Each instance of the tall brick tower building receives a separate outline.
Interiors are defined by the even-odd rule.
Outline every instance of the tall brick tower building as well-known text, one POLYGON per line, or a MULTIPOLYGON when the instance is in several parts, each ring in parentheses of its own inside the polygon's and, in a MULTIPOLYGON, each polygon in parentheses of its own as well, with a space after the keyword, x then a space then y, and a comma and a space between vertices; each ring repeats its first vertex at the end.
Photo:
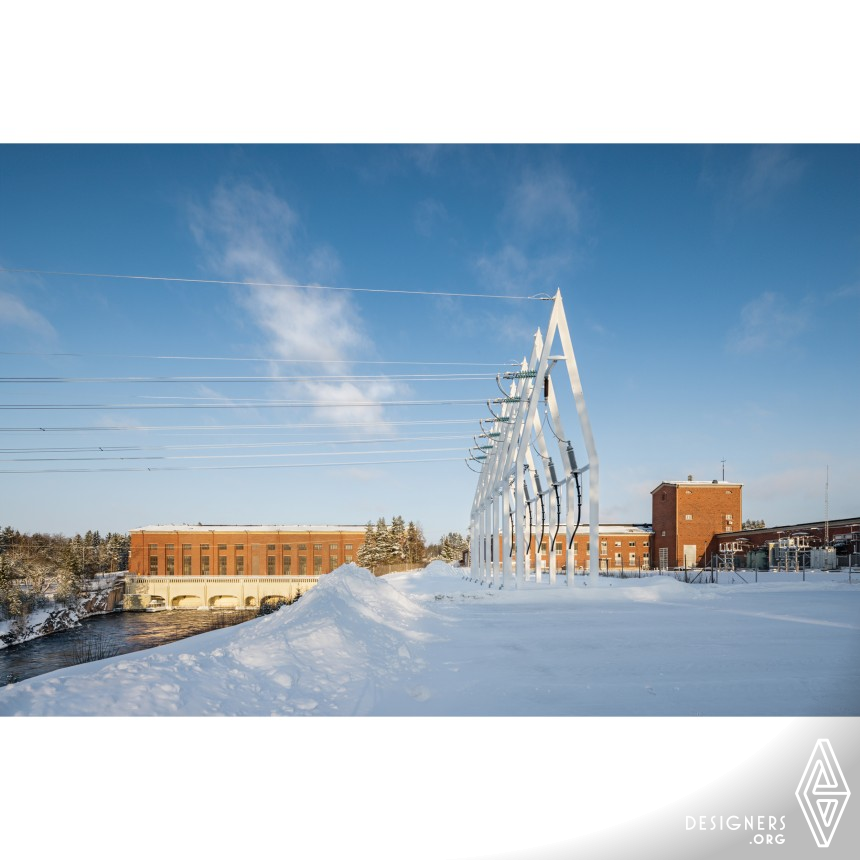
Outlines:
POLYGON ((657 567, 664 568, 701 566, 707 564, 712 554, 718 550, 719 536, 724 533, 737 531, 741 527, 742 505, 742 485, 723 481, 694 481, 691 475, 687 481, 663 482, 652 492, 652 525, 654 532, 654 548, 652 564, 657 567))

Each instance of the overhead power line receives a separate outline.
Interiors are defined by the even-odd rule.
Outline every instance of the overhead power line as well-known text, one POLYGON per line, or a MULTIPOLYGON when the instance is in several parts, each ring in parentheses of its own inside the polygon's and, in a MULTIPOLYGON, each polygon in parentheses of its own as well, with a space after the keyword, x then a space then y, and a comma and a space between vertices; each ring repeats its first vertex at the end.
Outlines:
POLYGON ((284 459, 320 456, 329 456, 334 457, 391 454, 417 454, 462 451, 462 446, 455 447, 427 448, 410 450, 392 449, 394 450, 310 452, 231 454, 164 455, 77 457, 21 457, 1 458, 0 462, 95 462, 120 461, 211 460, 242 459, 256 459, 267 457, 284 459))
POLYGON ((125 452, 211 450, 240 449, 263 449, 328 445, 359 444, 368 445, 401 442, 468 440, 471 436, 460 434, 434 434, 428 436, 365 438, 297 440, 282 442, 268 441, 264 442, 142 446, 117 446, 101 445, 54 447, 5 448, 0 448, 0 454, 92 453, 98 452, 107 454, 125 452))
POLYGON ((379 406, 426 406, 449 405, 479 405, 486 401, 478 399, 466 399, 468 400, 384 401, 268 401, 258 400, 239 403, 232 402, 228 403, 217 401, 202 403, 89 404, 0 404, 0 410, 15 411, 82 410, 202 409, 301 408, 369 408, 379 406))
POLYGON ((404 459, 339 463, 320 462, 316 463, 280 463, 202 466, 102 467, 32 469, 18 469, 12 470, 0 469, 0 474, 35 474, 121 472, 203 471, 215 470, 313 468, 343 467, 419 463, 462 462, 462 457, 449 458, 404 459))
POLYGON ((89 425, 48 427, 36 426, 0 427, 0 432, 24 433, 83 432, 119 431, 128 432, 159 432, 163 431, 214 432, 230 432, 252 430, 282 431, 286 430, 301 431, 310 429, 325 430, 362 427, 415 426, 463 424, 475 425, 477 418, 465 419, 424 419, 389 421, 384 420, 361 422, 296 423, 284 424, 243 424, 195 425, 89 425))
POLYGON ((141 376, 119 377, 84 377, 36 376, 0 377, 0 383, 21 384, 39 383, 56 384, 81 383, 211 383, 252 382, 274 381, 283 382, 299 381, 316 382, 334 382, 405 381, 417 382, 424 381, 487 381, 495 378, 494 374, 459 374, 430 373, 426 374, 330 375, 312 375, 290 376, 273 375, 257 376, 141 376))
POLYGON ((11 356, 97 358, 115 358, 157 360, 188 361, 247 362, 286 364, 337 364, 362 365, 442 366, 477 367, 498 367, 502 365, 519 366, 520 362, 514 361, 497 362, 435 361, 370 360, 362 359, 336 359, 257 357, 168 355, 151 354, 95 353, 69 352, 36 352, 0 351, 0 355, 11 356))
POLYGON ((342 287, 314 284, 295 284, 283 282, 269 282, 222 280, 194 278, 119 274, 92 273, 0 267, 0 272, 34 274, 45 276, 55 276, 159 282, 169 282, 210 285, 300 289, 327 291, 354 292, 424 296, 451 297, 505 300, 552 300, 547 294, 527 295, 514 295, 411 290, 376 288, 342 287))

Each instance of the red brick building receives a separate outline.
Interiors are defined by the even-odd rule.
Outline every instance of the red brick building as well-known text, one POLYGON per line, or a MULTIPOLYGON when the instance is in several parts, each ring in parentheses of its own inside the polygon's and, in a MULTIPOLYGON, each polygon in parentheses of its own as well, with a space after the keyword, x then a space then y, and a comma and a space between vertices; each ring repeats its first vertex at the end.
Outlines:
POLYGON ((358 549, 364 542, 365 527, 349 525, 162 525, 130 530, 129 571, 136 576, 278 576, 287 575, 302 576, 328 573, 342 564, 356 560, 358 549))
POLYGON ((717 552, 720 539, 727 533, 733 533, 740 527, 742 520, 742 485, 723 481, 694 481, 691 476, 687 481, 663 482, 652 492, 653 561, 654 567, 663 568, 703 566, 708 563, 713 553, 717 552))
MULTIPOLYGON (((652 553, 651 549, 652 531, 649 525, 621 524, 600 524, 599 529, 599 562, 601 570, 623 571, 650 570, 652 565, 652 553)), ((556 567, 560 572, 566 561, 565 529, 563 525, 555 536, 547 526, 541 541, 540 527, 535 529, 530 542, 527 535, 529 566, 534 570, 539 552, 543 570, 549 569, 549 553, 551 541, 555 538, 556 567)), ((573 553, 576 570, 588 569, 590 565, 589 525, 581 524, 574 538, 573 553)), ((499 558, 503 553, 502 538, 500 533, 498 547, 499 558)))

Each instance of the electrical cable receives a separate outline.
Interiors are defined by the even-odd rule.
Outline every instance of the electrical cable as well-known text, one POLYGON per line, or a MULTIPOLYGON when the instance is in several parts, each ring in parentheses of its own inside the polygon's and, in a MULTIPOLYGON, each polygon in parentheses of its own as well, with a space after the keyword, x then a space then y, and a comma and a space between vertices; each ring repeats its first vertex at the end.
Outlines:
POLYGON ((281 382, 304 381, 310 382, 397 381, 421 382, 426 381, 484 381, 494 378, 490 375, 462 374, 436 374, 325 375, 282 376, 278 375, 254 376, 157 376, 145 377, 141 376, 123 377, 0 377, 0 384, 60 384, 99 383, 122 384, 151 383, 206 383, 265 382, 272 381, 281 382))
MULTIPOLYGON (((497 367, 499 363, 418 361, 346 359, 291 358, 223 356, 199 356, 177 355, 106 353, 57 352, 32 352, 0 351, 1 356, 41 357, 46 358, 68 357, 83 358, 112 358, 158 360, 198 361, 249 362, 287 364, 336 364, 381 365, 428 366, 497 367)), ((517 365, 517 362, 507 362, 512 365, 517 365)))
POLYGON ((448 405, 478 405, 485 401, 478 399, 457 400, 349 401, 328 402, 324 401, 271 401, 259 400, 240 403, 231 403, 215 402, 202 404, 196 403, 168 404, 38 404, 31 405, 23 404, 0 404, 0 410, 10 411, 92 410, 190 409, 291 408, 367 408, 379 406, 425 406, 448 405))
POLYGON ((298 447, 312 445, 370 444, 465 439, 462 435, 435 435, 420 437, 391 437, 371 439, 352 438, 348 439, 323 440, 317 439, 306 441, 234 443, 185 445, 135 446, 92 446, 17 448, 0 448, 0 454, 92 453, 99 452, 108 453, 155 451, 221 450, 233 449, 298 447))
POLYGON ((341 468, 347 466, 359 466, 422 463, 459 462, 459 457, 437 458, 349 462, 345 463, 289 463, 249 464, 221 466, 177 466, 77 468, 20 469, 16 470, 0 469, 0 474, 31 474, 139 472, 232 470, 251 469, 306 468, 341 468))
POLYGON ((219 432, 223 431, 254 430, 281 431, 285 430, 302 431, 306 429, 314 429, 319 430, 358 427, 414 426, 423 425, 473 424, 475 419, 447 419, 417 420, 353 422, 302 423, 292 424, 231 424, 209 425, 102 425, 43 427, 0 427, 0 432, 26 433, 24 432, 89 432, 112 431, 140 432, 177 431, 200 432, 208 431, 219 432))
POLYGON ((162 455, 135 456, 73 457, 22 457, 0 458, 0 463, 17 462, 96 462, 142 460, 156 461, 171 460, 205 460, 250 459, 266 457, 276 458, 330 456, 330 457, 393 454, 416 454, 461 451, 461 447, 428 448, 409 450, 339 451, 321 452, 317 451, 307 452, 238 454, 162 455))
POLYGON ((538 294, 529 296, 496 294, 484 294, 375 288, 339 287, 315 284, 294 284, 283 282, 259 282, 159 276, 53 271, 30 268, 22 268, 0 267, 0 272, 32 274, 47 276, 53 276, 160 282, 232 286, 301 289, 324 291, 352 292, 447 297, 511 300, 536 300, 545 301, 553 299, 545 294, 538 294))

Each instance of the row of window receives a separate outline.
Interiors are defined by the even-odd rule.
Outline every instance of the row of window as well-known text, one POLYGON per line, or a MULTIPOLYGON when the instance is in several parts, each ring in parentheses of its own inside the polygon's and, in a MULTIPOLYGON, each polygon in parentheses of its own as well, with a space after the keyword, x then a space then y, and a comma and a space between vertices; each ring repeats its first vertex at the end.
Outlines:
MULTIPOLYGON (((229 547, 238 551, 244 551, 246 545, 242 544, 233 544, 229 547)), ((148 544, 150 554, 159 551, 159 544, 148 544)), ((292 544, 282 544, 280 549, 284 552, 288 552, 292 551, 292 544)), ((181 544, 182 552, 190 552, 193 548, 191 544, 181 544)), ((341 546, 337 543, 329 543, 329 551, 337 551, 341 546)), ((299 544, 295 546, 299 552, 307 551, 307 544, 299 544)), ((228 544, 217 544, 217 551, 226 551, 228 548, 228 544)), ((318 552, 323 550, 323 544, 313 544, 313 551, 318 552)), ((175 551, 175 544, 166 544, 163 548, 167 551, 175 551)), ((274 544, 267 544, 266 549, 270 552, 275 551, 278 547, 274 544)), ((210 544, 201 544, 197 546, 202 550, 210 550, 210 544)), ((353 543, 344 544, 344 550, 349 551, 353 550, 353 543)), ((262 546, 262 544, 253 544, 254 547, 262 546)))
MULTIPOLYGON (((292 558, 284 555, 279 568, 277 556, 267 556, 265 574, 271 576, 280 574, 288 576, 293 574, 292 558)), ((165 575, 170 576, 176 575, 175 555, 168 555, 165 559, 165 575)), ((209 554, 200 558, 200 575, 207 576, 212 573, 209 554)), ((159 576, 159 556, 149 555, 149 576, 159 576)), ((227 556, 218 556, 216 575, 228 576, 227 556)), ((241 576, 246 573, 244 557, 236 557, 234 569, 229 574, 241 576)), ((303 576, 308 574, 308 557, 300 556, 298 560, 296 575, 303 576)), ((186 555, 182 557, 182 576, 192 576, 192 558, 186 555)), ((323 574, 323 556, 313 556, 313 575, 323 574)), ((334 554, 328 557, 328 573, 339 565, 339 556, 334 554)), ((346 563, 353 562, 353 556, 347 553, 344 557, 346 563)))

